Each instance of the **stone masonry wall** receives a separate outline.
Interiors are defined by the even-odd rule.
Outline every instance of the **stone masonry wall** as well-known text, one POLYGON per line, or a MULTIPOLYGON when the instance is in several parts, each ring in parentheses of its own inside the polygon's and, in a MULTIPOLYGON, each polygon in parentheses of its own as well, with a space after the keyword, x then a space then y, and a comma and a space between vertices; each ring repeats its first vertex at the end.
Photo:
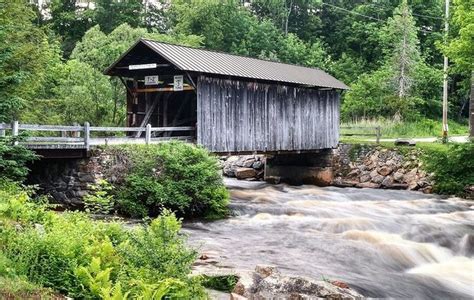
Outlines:
MULTIPOLYGON (((404 154, 395 149, 388 149, 373 145, 362 145, 340 144, 338 148, 332 150, 332 169, 334 179, 331 184, 335 186, 346 187, 399 189, 420 190, 426 193, 431 193, 432 189, 432 182, 429 175, 422 169, 422 163, 420 158, 421 154, 420 150, 414 148, 409 150, 404 154)), ((265 156, 261 155, 247 155, 241 156, 220 157, 224 176, 248 180, 263 180, 263 172, 265 161, 265 156)))
MULTIPOLYGON (((432 189, 432 183, 428 174, 423 170, 419 150, 413 148, 405 155, 396 150, 391 150, 380 147, 341 144, 338 148, 332 151, 332 169, 334 179, 331 184, 342 187, 361 187, 420 190, 426 193, 430 193, 432 189)), ((120 184, 129 165, 127 158, 108 150, 95 150, 89 158, 79 159, 45 159, 35 162, 27 182, 29 184, 37 184, 40 188, 39 192, 50 195, 52 202, 61 204, 69 208, 81 208, 83 204, 82 198, 90 192, 90 187, 97 183, 99 179, 104 179, 114 184, 120 184)), ((220 161, 224 176, 248 180, 263 180, 266 159, 264 155, 246 155, 240 156, 221 157, 220 161)))
POLYGON ((43 159, 36 162, 30 167, 31 171, 27 183, 38 185, 40 194, 49 194, 51 202, 60 204, 70 208, 81 208, 83 204, 82 198, 89 193, 91 189, 91 185, 97 184, 98 180, 105 179, 111 183, 116 183, 123 179, 121 175, 128 164, 126 158, 121 157, 115 153, 104 150, 96 150, 92 152, 90 157, 79 159, 43 159))
POLYGON ((423 169, 423 164, 420 158, 421 154, 420 150, 415 148, 411 149, 406 153, 402 153, 398 150, 394 149, 388 149, 376 146, 350 145, 343 144, 333 151, 333 156, 335 175, 333 185, 344 187, 361 187, 399 189, 420 190, 426 193, 431 193, 432 189, 432 181, 429 175, 423 169))

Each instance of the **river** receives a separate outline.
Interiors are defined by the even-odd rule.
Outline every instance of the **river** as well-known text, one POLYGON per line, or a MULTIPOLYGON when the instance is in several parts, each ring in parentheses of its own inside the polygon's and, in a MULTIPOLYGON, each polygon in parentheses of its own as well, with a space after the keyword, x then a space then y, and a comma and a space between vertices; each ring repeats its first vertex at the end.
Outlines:
POLYGON ((252 270, 258 264, 276 265, 282 273, 307 276, 316 279, 333 279, 343 281, 362 294, 369 297, 380 297, 434 299, 473 299, 474 292, 474 202, 456 198, 448 198, 407 191, 305 186, 271 185, 260 182, 251 182, 225 179, 231 194, 231 206, 234 216, 227 219, 213 222, 186 222, 183 229, 189 236, 190 243, 211 258, 202 268, 221 269, 252 270))

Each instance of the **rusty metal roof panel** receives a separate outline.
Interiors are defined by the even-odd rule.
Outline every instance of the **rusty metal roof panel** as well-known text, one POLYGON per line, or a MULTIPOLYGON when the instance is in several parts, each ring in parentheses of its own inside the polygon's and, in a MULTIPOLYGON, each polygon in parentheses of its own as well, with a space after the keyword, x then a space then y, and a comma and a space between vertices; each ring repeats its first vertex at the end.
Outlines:
POLYGON ((201 49, 175 45, 143 39, 141 41, 178 68, 182 70, 196 72, 240 77, 304 85, 340 89, 348 89, 348 86, 320 69, 306 67, 264 60, 248 57, 201 49))

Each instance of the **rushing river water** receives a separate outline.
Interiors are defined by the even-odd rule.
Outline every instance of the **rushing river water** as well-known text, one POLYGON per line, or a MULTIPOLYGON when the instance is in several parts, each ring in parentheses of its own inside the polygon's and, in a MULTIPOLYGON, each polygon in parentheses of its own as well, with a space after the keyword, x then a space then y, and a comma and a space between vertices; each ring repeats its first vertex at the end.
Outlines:
POLYGON ((235 216, 228 219, 209 223, 193 222, 184 224, 184 231, 189 234, 190 243, 217 261, 211 268, 253 269, 257 264, 269 264, 278 266, 282 273, 308 276, 317 279, 324 278, 342 280, 367 297, 421 298, 426 299, 474 299, 474 203, 456 198, 443 199, 439 197, 415 192, 404 191, 305 186, 269 185, 264 183, 226 180, 232 197, 231 207, 235 216))

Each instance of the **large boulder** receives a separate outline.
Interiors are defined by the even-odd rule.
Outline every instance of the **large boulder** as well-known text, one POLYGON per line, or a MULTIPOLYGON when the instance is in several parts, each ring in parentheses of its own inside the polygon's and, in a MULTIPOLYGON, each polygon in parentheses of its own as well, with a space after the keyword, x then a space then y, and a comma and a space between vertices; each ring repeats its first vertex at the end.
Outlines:
MULTIPOLYGON (((257 266, 254 272, 241 274, 240 278, 234 289, 233 293, 248 299, 314 299, 318 298, 329 299, 363 299, 363 296, 353 290, 345 283, 338 281, 317 281, 309 278, 298 276, 283 276, 275 267, 267 266, 257 266)), ((233 299, 240 299, 236 297, 233 299)))
POLYGON ((254 168, 249 168, 244 167, 240 168, 235 169, 234 173, 236 178, 241 179, 254 178, 257 174, 256 170, 252 169, 254 168))

